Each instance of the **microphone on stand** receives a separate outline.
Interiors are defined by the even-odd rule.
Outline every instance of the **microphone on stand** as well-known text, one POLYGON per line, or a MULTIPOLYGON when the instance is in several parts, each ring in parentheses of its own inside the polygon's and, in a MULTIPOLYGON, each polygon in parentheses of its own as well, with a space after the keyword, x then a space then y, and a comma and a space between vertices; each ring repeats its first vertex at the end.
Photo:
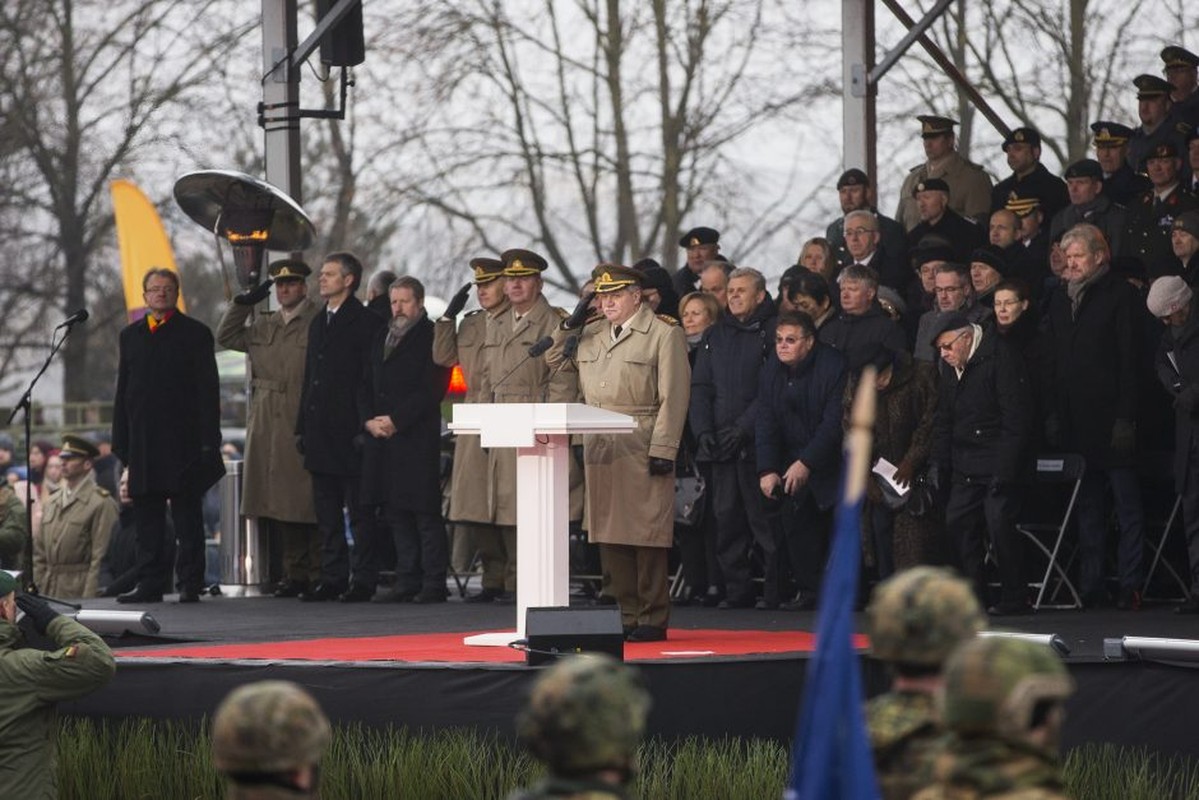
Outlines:
POLYGON ((90 315, 86 309, 79 309, 79 310, 70 315, 67 319, 56 327, 55 330, 64 328, 69 328, 77 323, 84 322, 89 319, 90 315))
POLYGON ((501 386, 518 370, 530 359, 540 357, 553 346, 553 338, 547 335, 530 346, 526 355, 515 365, 498 381, 491 388, 491 396, 492 402, 495 402, 496 390, 501 386))

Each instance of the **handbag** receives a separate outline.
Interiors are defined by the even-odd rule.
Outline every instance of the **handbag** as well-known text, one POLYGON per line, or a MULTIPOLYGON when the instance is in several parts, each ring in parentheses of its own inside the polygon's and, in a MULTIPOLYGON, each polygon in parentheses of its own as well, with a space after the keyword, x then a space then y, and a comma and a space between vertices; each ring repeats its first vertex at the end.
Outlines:
POLYGON ((696 527, 701 523, 706 509, 706 483, 692 462, 689 474, 675 476, 674 519, 675 523, 683 526, 696 527))

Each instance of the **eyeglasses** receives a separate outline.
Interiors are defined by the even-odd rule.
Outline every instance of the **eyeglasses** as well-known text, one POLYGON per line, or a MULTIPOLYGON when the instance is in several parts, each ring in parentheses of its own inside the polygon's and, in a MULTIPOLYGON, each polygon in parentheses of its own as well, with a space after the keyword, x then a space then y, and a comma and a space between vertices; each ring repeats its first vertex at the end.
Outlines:
POLYGON ((969 330, 964 330, 948 342, 936 345, 938 349, 943 352, 951 350, 954 344, 965 336, 972 332, 969 330))

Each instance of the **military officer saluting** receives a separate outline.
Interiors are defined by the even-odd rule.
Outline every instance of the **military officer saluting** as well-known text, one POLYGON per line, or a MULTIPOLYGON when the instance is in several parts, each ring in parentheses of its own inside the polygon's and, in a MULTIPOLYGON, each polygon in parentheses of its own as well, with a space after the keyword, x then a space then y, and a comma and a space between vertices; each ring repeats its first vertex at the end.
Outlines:
POLYGON ((917 184, 932 179, 941 179, 949 187, 950 209, 965 217, 978 220, 990 211, 992 181, 982 167, 962 157, 955 148, 954 120, 941 116, 923 115, 917 117, 921 124, 921 134, 927 161, 911 170, 901 187, 900 202, 895 217, 909 232, 922 221, 915 201, 914 190, 917 184))
POLYGON ((45 505, 40 528, 34 539, 34 578, 41 592, 49 596, 67 598, 94 597, 99 593, 98 577, 101 561, 107 550, 110 534, 118 515, 118 506, 108 491, 96 485, 92 465, 101 452, 94 444, 81 436, 70 434, 64 436, 60 456, 63 462, 63 485, 51 494, 45 505))

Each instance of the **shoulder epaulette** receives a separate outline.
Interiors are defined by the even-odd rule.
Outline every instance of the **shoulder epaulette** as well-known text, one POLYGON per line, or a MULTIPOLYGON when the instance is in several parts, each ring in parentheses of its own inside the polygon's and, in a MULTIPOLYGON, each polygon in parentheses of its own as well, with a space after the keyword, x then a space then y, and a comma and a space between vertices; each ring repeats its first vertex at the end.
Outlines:
POLYGON ((564 320, 570 316, 570 312, 568 312, 564 309, 559 307, 553 307, 553 311, 558 315, 559 319, 564 320))
POLYGON ((668 315, 662 314, 656 314, 657 319, 673 326, 678 326, 680 323, 674 318, 668 315))
POLYGON ((111 493, 106 489, 97 485, 96 489, 99 494, 104 497, 110 497, 111 493))
POLYGON ((480 308, 467 312, 463 317, 466 318, 482 313, 485 309, 480 308))

